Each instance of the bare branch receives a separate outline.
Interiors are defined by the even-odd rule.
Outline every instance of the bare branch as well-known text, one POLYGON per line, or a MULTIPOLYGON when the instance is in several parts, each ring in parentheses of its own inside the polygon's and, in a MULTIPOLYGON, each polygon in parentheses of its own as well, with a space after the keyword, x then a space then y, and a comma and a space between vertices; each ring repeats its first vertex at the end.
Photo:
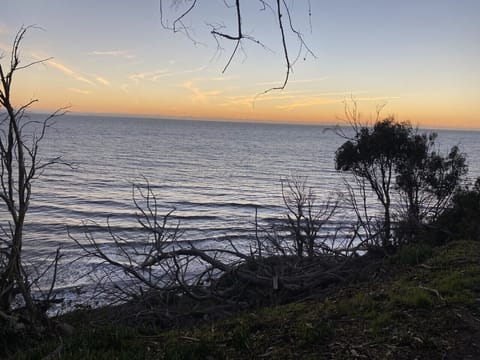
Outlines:
POLYGON ((29 107, 38 100, 34 99, 18 107, 13 106, 11 96, 12 82, 17 72, 48 60, 44 59, 21 65, 20 52, 20 47, 27 31, 35 26, 21 27, 14 39, 10 55, 10 62, 6 67, 0 62, 0 107, 4 110, 5 116, 0 122, 0 199, 7 211, 9 218, 5 220, 8 225, 8 230, 2 227, 2 232, 5 237, 1 242, 6 245, 1 251, 0 278, 0 311, 7 313, 17 311, 13 306, 14 296, 19 296, 25 307, 25 311, 35 332, 38 325, 44 328, 49 323, 45 312, 53 300, 52 296, 57 274, 57 265, 61 255, 58 251, 53 261, 42 270, 24 266, 23 261, 23 240, 24 226, 29 208, 33 181, 37 177, 49 166, 61 162, 60 157, 44 161, 38 158, 38 152, 47 130, 50 126, 50 120, 64 113, 64 109, 60 109, 52 114, 42 121, 29 121, 26 112, 29 107), (53 271, 52 281, 44 299, 40 300, 32 291, 32 286, 38 286, 39 282, 47 273, 53 271))
MULTIPOLYGON (((273 14, 278 25, 278 34, 281 42, 282 54, 286 67, 283 82, 279 86, 270 88, 259 94, 257 96, 276 90, 282 90, 286 87, 294 65, 305 51, 304 60, 309 55, 316 59, 316 57, 305 41, 303 36, 295 26, 289 4, 284 0, 275 0, 275 4, 273 7, 267 0, 260 0, 261 7, 259 11, 264 11, 268 9, 273 14), (291 45, 287 43, 287 36, 292 33, 296 38, 296 43, 298 47, 297 55, 293 61, 291 59, 291 45), (283 20, 286 15, 287 21, 283 20)), ((227 27, 221 24, 213 24, 207 20, 206 23, 210 28, 210 32, 217 44, 217 52, 222 51, 221 40, 231 41, 236 42, 221 73, 225 73, 230 66, 236 56, 244 41, 249 41, 261 46, 266 50, 271 51, 263 42, 244 32, 243 20, 248 20, 242 11, 242 6, 246 6, 250 3, 239 0, 235 0, 231 3, 223 0, 223 5, 228 9, 233 9, 235 12, 235 33, 230 33, 223 30, 227 27)), ((168 25, 165 20, 164 0, 160 0, 160 19, 163 27, 174 32, 180 31, 196 44, 198 42, 192 38, 190 34, 189 28, 185 25, 184 21, 188 16, 193 15, 194 11, 199 5, 199 1, 195 0, 188 3, 181 0, 170 0, 171 7, 177 9, 186 4, 186 8, 183 10, 174 18, 172 27, 168 25)), ((312 31, 311 20, 312 13, 310 0, 308 0, 307 13, 310 26, 310 31, 312 31)))

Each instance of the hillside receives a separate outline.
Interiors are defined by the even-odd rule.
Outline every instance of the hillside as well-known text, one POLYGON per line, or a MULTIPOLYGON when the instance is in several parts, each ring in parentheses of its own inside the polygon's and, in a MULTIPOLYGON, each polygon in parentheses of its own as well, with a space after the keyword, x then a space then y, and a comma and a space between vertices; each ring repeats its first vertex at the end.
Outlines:
POLYGON ((203 319, 167 330, 143 323, 114 324, 108 320, 112 309, 77 312, 68 316, 66 320, 76 328, 73 336, 64 338, 61 347, 56 339, 39 346, 33 341, 29 351, 24 351, 13 358, 42 358, 48 354, 56 356, 55 348, 67 359, 244 359, 416 359, 457 359, 480 358, 480 242, 456 241, 437 248, 409 246, 393 257, 387 259, 364 279, 358 280, 294 303, 253 309, 215 321, 203 319))

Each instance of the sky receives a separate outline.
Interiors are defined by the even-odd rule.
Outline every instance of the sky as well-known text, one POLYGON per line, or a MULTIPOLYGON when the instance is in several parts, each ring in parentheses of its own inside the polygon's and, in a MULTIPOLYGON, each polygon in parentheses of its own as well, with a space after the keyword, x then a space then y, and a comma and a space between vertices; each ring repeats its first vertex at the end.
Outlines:
MULTIPOLYGON (((33 111, 51 111, 67 105, 73 113, 138 115, 166 118, 188 118, 305 123, 336 123, 344 119, 344 102, 354 97, 364 120, 373 119, 377 105, 385 105, 382 115, 393 115, 399 120, 423 127, 471 128, 480 129, 480 0, 288 0, 294 26, 300 31, 313 54, 301 52, 285 89, 264 94, 265 90, 282 84, 286 70, 278 24, 271 10, 261 10, 261 1, 242 0, 242 26, 245 34, 261 43, 246 40, 224 72, 235 43, 223 40, 219 46, 210 33, 212 24, 228 34, 235 34, 235 12, 221 0, 198 0, 196 9, 182 20, 189 34, 170 30, 161 25, 169 25, 192 0, 182 0, 183 7, 170 7, 171 0, 165 0, 161 17, 159 0, 0 0, 0 52, 5 55, 1 62, 6 68, 13 38, 21 26, 36 25, 39 29, 30 29, 21 45, 22 64, 43 59, 50 60, 20 71, 14 81, 13 95, 16 106, 37 98, 33 111)), ((296 37, 290 33, 286 38, 291 58, 295 58, 299 49, 296 37)))

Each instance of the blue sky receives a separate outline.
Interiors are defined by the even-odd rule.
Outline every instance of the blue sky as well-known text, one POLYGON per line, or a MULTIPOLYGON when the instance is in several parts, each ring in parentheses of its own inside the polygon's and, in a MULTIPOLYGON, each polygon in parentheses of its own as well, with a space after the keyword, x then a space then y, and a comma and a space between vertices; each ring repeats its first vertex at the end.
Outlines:
MULTIPOLYGON (((219 53, 207 23, 224 24, 227 32, 234 32, 234 11, 225 7, 222 0, 200 0, 197 8, 185 21, 198 45, 183 35, 164 29, 161 25, 158 0, 128 1, 3 0, 0 18, 0 50, 7 54, 13 37, 21 26, 35 24, 46 31, 29 31, 21 49, 24 61, 53 57, 51 61, 24 71, 17 79, 15 95, 19 104, 30 98, 39 98, 38 110, 51 110, 68 104, 74 112, 147 115, 151 116, 303 122, 333 122, 343 114, 343 101, 352 95, 359 100, 359 106, 367 119, 376 105, 386 103, 385 112, 424 126, 467 127, 480 128, 480 0, 414 0, 398 1, 363 0, 310 1, 312 13, 311 26, 308 16, 308 0, 289 1, 295 24, 316 56, 300 57, 286 89, 254 98, 257 94, 282 82, 285 71, 275 17, 268 11, 260 11, 260 1, 246 0, 242 1, 243 27, 245 32, 265 44, 269 49, 247 42, 223 75, 222 70, 228 60, 233 43, 223 42, 224 51, 219 53)), ((165 0, 166 20, 174 18, 173 10, 165 0)), ((287 37, 293 54, 296 50, 295 38, 287 37)))

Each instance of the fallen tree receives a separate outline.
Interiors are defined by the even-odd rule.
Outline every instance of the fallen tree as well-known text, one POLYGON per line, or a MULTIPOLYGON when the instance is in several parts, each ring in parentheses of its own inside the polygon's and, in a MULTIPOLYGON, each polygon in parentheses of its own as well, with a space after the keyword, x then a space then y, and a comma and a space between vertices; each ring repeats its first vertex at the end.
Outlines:
POLYGON ((317 207, 311 188, 306 187, 306 179, 292 178, 284 182, 283 197, 287 210, 283 230, 261 228, 256 220, 256 237, 242 242, 226 241, 218 246, 196 245, 193 241, 182 241, 179 225, 173 221, 174 209, 161 216, 159 202, 147 180, 145 186, 133 185, 133 201, 137 210, 137 221, 145 238, 142 245, 116 233, 108 220, 106 229, 110 239, 109 245, 97 237, 98 223, 93 228, 86 223, 83 239, 70 234, 71 238, 82 248, 85 255, 96 259, 97 269, 101 269, 103 276, 97 277, 103 292, 114 301, 151 301, 165 310, 162 316, 169 319, 176 311, 167 311, 173 307, 178 310, 178 302, 185 303, 186 298, 194 300, 195 306, 202 301, 211 307, 212 303, 223 307, 242 308, 260 303, 285 302, 298 297, 307 297, 317 290, 346 280, 358 273, 358 269, 352 271, 351 263, 359 264, 351 238, 343 246, 335 239, 337 233, 321 237, 319 231, 334 213, 337 202, 332 200, 317 207), (305 251, 300 251, 299 245, 304 245, 305 251))

